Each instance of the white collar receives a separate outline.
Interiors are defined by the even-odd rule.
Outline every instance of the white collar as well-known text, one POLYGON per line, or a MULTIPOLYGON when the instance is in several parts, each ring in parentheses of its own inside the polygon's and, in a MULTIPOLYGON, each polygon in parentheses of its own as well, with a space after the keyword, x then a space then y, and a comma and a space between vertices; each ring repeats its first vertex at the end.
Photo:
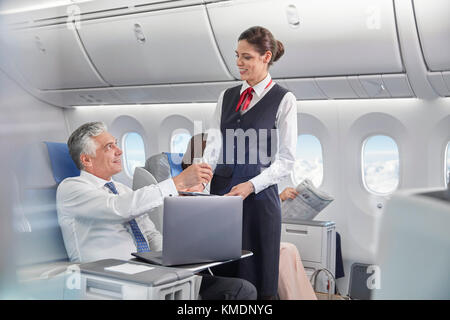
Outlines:
POLYGON ((80 172, 80 177, 82 177, 95 185, 99 187, 103 187, 106 183, 111 182, 113 182, 112 179, 108 181, 98 177, 86 171, 82 170, 80 172))
MULTIPOLYGON (((271 80, 271 77, 269 73, 268 73, 266 77, 264 79, 254 86, 253 85, 253 89, 259 98, 271 80)), ((240 91, 241 95, 243 91, 250 87, 250 85, 246 82, 248 81, 244 81, 240 91)))

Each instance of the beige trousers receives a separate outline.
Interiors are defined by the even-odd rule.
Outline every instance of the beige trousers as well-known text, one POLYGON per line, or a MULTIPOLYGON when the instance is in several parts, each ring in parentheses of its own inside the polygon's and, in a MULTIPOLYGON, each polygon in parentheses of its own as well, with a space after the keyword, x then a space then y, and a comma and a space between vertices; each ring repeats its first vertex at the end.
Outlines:
POLYGON ((281 242, 280 249, 279 277, 278 284, 278 293, 281 300, 317 300, 317 298, 310 282, 306 274, 300 258, 300 255, 295 245, 285 242, 281 242))

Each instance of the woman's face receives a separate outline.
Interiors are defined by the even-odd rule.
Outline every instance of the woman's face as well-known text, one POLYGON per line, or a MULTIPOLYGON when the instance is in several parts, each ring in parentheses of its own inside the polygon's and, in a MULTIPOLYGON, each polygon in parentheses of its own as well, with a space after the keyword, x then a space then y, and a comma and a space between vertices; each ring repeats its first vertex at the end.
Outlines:
POLYGON ((245 40, 241 40, 238 42, 238 46, 236 50, 237 65, 239 69, 240 75, 242 80, 245 80, 252 86, 260 82, 266 77, 268 69, 268 64, 273 54, 269 50, 264 55, 260 55, 258 51, 256 51, 254 47, 245 40))

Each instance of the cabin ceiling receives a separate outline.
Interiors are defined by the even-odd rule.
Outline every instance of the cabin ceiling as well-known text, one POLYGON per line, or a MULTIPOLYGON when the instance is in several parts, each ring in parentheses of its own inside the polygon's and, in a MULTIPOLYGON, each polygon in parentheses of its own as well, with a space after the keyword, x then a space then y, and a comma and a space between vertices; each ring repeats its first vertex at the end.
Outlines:
POLYGON ((272 77, 293 92, 299 100, 399 98, 430 98, 450 96, 450 23, 444 14, 450 11, 450 2, 446 0, 425 1, 379 0, 234 0, 230 1, 176 0, 170 1, 126 0, 5 0, 0 6, 2 58, 0 68, 34 96, 57 106, 66 107, 81 105, 211 102, 216 101, 221 91, 240 82, 234 54, 239 34, 249 26, 264 25, 286 46, 285 55, 270 68, 272 77))

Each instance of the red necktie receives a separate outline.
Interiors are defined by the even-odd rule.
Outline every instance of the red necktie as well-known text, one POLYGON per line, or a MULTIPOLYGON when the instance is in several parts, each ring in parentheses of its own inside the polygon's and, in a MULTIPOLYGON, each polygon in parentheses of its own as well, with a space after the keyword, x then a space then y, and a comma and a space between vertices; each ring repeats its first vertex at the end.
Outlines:
MULTIPOLYGON (((253 96, 252 92, 254 91, 252 87, 250 87, 243 91, 241 95, 235 111, 237 112, 239 109, 242 103, 244 102, 242 109, 242 111, 245 111, 249 105, 253 97, 253 96), (245 103, 244 101, 245 99, 245 103)), ((264 90, 268 88, 272 82, 272 78, 270 81, 264 89, 264 90)))
POLYGON ((239 109, 242 103, 244 102, 242 109, 244 112, 249 105, 251 101, 253 96, 252 91, 253 93, 253 89, 254 88, 250 87, 245 90, 242 93, 239 100, 238 104, 236 108, 236 112, 240 110, 239 109), (245 99, 245 103, 244 101, 245 99))

